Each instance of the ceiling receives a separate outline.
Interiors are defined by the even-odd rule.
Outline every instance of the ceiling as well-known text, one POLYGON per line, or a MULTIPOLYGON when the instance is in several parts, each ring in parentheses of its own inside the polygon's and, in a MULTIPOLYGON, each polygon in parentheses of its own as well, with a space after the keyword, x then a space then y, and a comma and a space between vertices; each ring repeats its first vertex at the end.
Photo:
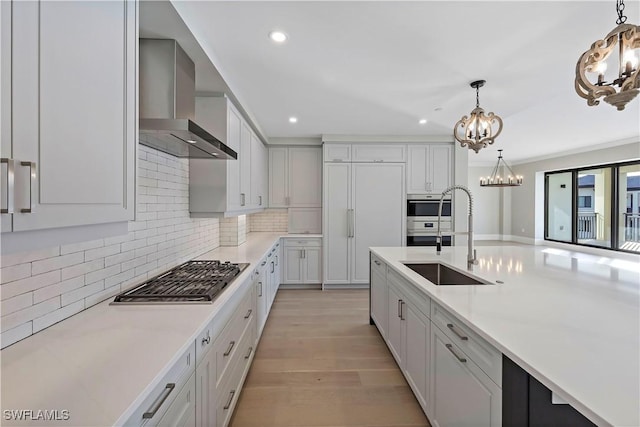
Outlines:
MULTIPOLYGON (((180 1, 172 3, 215 68, 219 79, 197 77, 197 91, 230 91, 266 137, 317 137, 324 134, 426 136, 450 140, 454 123, 475 106, 475 92, 468 83, 481 78, 488 82, 480 91, 480 106, 503 117, 504 130, 491 147, 469 155, 471 163, 495 162, 497 148, 503 148, 506 160, 513 162, 583 147, 640 138, 640 99, 633 100, 622 113, 606 103, 591 108, 574 91, 575 64, 580 55, 597 39, 604 37, 616 24, 615 1, 509 1, 409 1, 282 1, 180 1), (276 45, 267 36, 274 29, 284 30, 290 38, 284 44, 276 45), (290 125, 288 117, 297 116, 298 122, 290 125), (425 126, 417 122, 422 118, 429 120, 425 126)), ((640 24, 640 2, 627 0, 625 12, 631 24, 640 24)))

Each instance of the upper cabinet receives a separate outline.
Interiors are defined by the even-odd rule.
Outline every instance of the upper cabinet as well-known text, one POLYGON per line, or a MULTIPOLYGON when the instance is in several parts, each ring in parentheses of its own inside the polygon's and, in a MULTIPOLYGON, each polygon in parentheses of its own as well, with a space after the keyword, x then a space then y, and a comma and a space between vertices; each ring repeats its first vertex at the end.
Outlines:
POLYGON ((411 194, 430 193, 440 193, 450 186, 452 182, 453 170, 453 146, 450 144, 421 144, 421 145, 408 145, 407 186, 407 193, 411 194))
POLYGON ((137 80, 138 4, 133 1, 84 2, 1 2, 1 82, 2 232, 21 231, 126 221, 134 219, 135 165, 137 133, 137 80))
POLYGON ((290 146, 292 147, 269 147, 269 206, 281 208, 291 207, 302 208, 320 208, 322 201, 322 150, 320 146, 306 147, 290 146))
POLYGON ((196 121, 212 134, 236 152, 238 156, 237 160, 190 159, 189 202, 191 217, 210 217, 233 216, 254 212, 264 209, 264 184, 265 172, 263 168, 266 163, 266 150, 249 125, 227 97, 196 97, 196 121))

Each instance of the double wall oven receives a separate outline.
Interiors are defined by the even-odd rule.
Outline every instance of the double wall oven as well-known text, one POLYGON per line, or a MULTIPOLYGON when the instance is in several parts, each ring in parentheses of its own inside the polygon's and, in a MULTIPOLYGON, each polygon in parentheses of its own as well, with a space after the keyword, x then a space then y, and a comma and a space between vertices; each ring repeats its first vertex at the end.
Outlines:
MULTIPOLYGON (((441 194, 409 194, 407 197, 407 238, 406 242, 407 246, 436 246, 438 213, 441 194)), ((440 226, 442 237, 442 242, 443 246, 452 246, 452 201, 451 196, 444 196, 440 226)))

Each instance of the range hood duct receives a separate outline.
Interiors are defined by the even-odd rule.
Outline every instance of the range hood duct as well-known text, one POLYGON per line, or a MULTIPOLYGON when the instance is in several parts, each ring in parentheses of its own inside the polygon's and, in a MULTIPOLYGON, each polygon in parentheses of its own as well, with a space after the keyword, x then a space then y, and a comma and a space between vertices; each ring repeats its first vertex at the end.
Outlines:
POLYGON ((237 159, 237 153, 217 138, 192 121, 195 117, 195 65, 175 40, 165 39, 139 39, 139 65, 140 79, 139 108, 140 112, 139 129, 139 143, 181 158, 237 159))

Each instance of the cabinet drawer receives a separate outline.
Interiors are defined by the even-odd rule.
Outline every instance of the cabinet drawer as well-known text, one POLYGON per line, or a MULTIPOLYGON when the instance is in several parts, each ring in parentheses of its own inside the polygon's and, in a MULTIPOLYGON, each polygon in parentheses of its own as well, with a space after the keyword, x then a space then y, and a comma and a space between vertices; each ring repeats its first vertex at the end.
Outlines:
POLYGON ((171 368, 161 381, 157 384, 134 413, 124 425, 127 426, 142 426, 149 427, 158 425, 159 421, 172 403, 176 398, 178 392, 187 381, 195 369, 195 345, 192 344, 171 368))
POLYGON ((237 308, 234 314, 215 341, 212 347, 216 353, 216 384, 220 383, 231 365, 230 361, 233 360, 238 349, 243 332, 254 317, 251 298, 252 292, 247 293, 237 308))
POLYGON ((351 161, 351 145, 345 144, 324 144, 323 149, 323 157, 325 162, 338 162, 342 161, 347 162, 351 161))
POLYGON ((230 365, 230 373, 226 376, 216 392, 217 399, 216 404, 217 408, 216 415, 218 427, 222 427, 226 426, 234 409, 240 394, 243 378, 253 357, 255 346, 255 328, 249 326, 244 332, 238 345, 238 352, 236 352, 230 365))
POLYGON ((502 373, 502 360, 501 353, 482 338, 453 316, 438 305, 433 302, 432 313, 432 321, 472 360, 497 384, 501 387, 502 373))
POLYGON ((406 162, 406 147, 403 145, 352 145, 352 162, 406 162))
POLYGON ((410 283, 391 268, 389 268, 387 274, 387 280, 395 284, 399 289, 413 304, 420 311, 429 318, 431 317, 431 299, 416 289, 414 285, 410 283))
POLYGON ((321 247, 321 238, 309 238, 305 239, 293 238, 284 238, 284 247, 321 247))
POLYGON ((387 272, 386 273, 387 268, 386 264, 379 258, 375 255, 371 253, 371 269, 374 271, 378 272, 382 277, 386 278, 387 272))
POLYGON ((158 427, 177 427, 190 426, 194 425, 196 416, 195 399, 195 373, 193 373, 177 395, 172 403, 158 424, 158 427))

